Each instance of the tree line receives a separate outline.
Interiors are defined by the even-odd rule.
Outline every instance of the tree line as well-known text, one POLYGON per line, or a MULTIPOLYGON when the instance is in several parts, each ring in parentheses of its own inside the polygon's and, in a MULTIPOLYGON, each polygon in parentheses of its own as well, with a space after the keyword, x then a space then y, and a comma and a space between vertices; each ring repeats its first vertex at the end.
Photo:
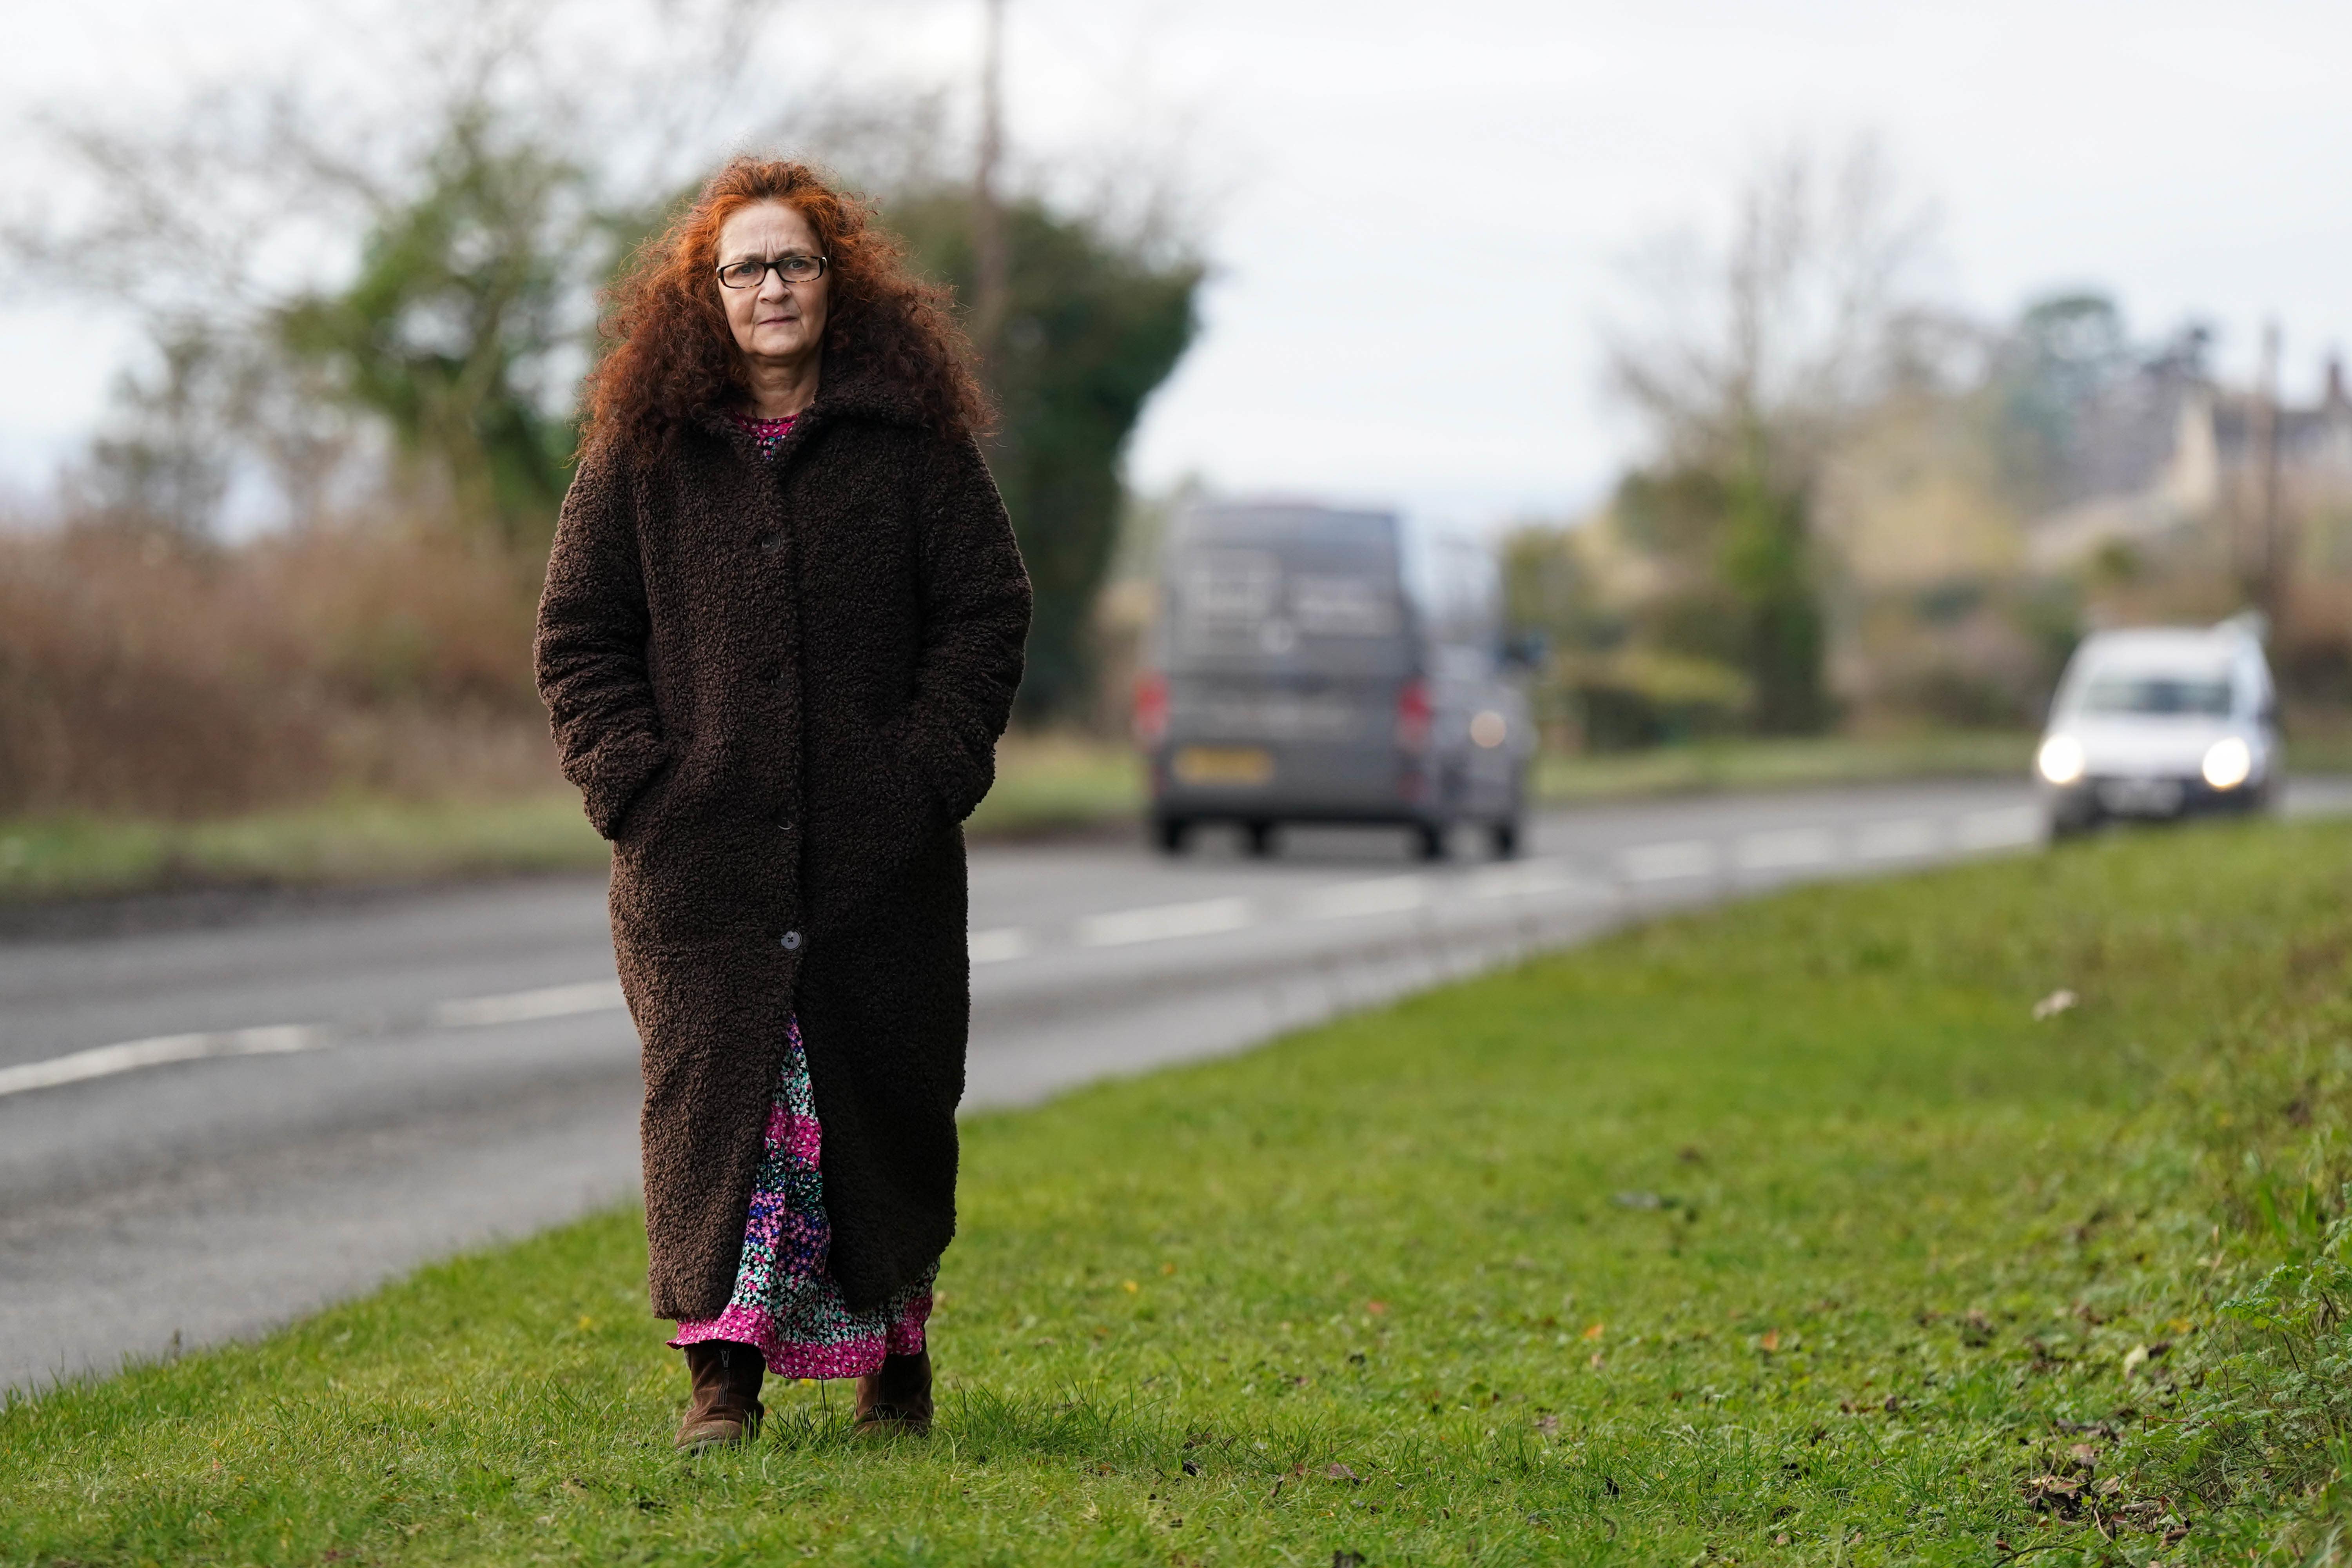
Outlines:
MULTIPOLYGON (((226 518, 267 511, 298 530, 387 519, 453 531, 490 555, 531 563, 543 555, 576 453, 575 387, 598 349, 599 290, 733 145, 805 153, 845 175, 908 243, 918 268, 973 300, 976 212, 944 91, 765 106, 754 45, 769 8, 735 0, 661 5, 650 53, 613 49, 584 62, 564 52, 567 7, 425 10, 411 92, 356 116, 289 81, 244 82, 204 96, 160 130, 109 120, 52 126, 80 176, 81 200, 13 224, 5 237, 20 272, 132 307, 147 345, 142 363, 121 377, 107 426, 71 477, 68 512, 79 525, 151 533, 186 548, 215 548, 226 518)), ((1090 610, 1115 542, 1122 453, 1145 404, 1193 340, 1202 262, 1172 226, 1052 198, 1042 178, 997 199, 1003 296, 982 369, 1003 416, 988 451, 1038 591, 1023 717, 1044 722, 1082 711, 1091 692, 1090 610)))

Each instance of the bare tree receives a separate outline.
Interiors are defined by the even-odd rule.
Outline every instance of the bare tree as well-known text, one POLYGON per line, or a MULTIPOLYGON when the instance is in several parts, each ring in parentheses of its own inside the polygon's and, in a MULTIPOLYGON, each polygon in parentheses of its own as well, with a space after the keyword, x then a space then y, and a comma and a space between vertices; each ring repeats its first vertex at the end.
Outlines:
POLYGON ((1675 515, 1656 533, 1674 540, 1737 605, 1741 625, 1732 629, 1755 689, 1755 722, 1769 732, 1815 730, 1830 717, 1822 670, 1825 643, 1810 521, 1824 462, 1862 412, 1934 347, 1906 291, 1932 226, 1925 210, 1905 204, 1875 144, 1862 141, 1827 162, 1801 147, 1763 161, 1738 194, 1727 235, 1715 247, 1685 238, 1654 246, 1635 269, 1647 310, 1604 330, 1609 383, 1646 425, 1653 454, 1620 500, 1675 515))
POLYGON ((1876 396, 1901 359, 1902 328, 1916 301, 1908 289, 1927 250, 1934 222, 1925 208, 1905 203, 1876 143, 1862 140, 1832 161, 1799 146, 1761 162, 1737 194, 1728 236, 1711 247, 1685 236, 1654 245, 1633 268, 1649 307, 1644 319, 1604 330, 1609 382, 1647 424, 1660 458, 1713 464, 1753 458, 1760 441, 1783 482, 1801 483, 1853 417, 1876 396))

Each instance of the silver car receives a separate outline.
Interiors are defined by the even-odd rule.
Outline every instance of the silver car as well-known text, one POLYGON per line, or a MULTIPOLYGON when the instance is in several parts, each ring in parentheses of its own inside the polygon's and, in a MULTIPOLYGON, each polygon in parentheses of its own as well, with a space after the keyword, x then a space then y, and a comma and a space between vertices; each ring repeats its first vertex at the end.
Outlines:
POLYGON ((1491 556, 1471 545, 1415 536, 1394 514, 1285 503, 1195 505, 1173 519, 1162 551, 1160 612, 1137 700, 1136 730, 1150 767, 1151 828, 1163 851, 1180 852, 1195 824, 1239 823, 1253 854, 1267 854, 1283 823, 1389 823, 1409 827, 1423 858, 1442 857, 1455 825, 1481 826, 1501 856, 1517 851, 1536 735, 1517 669, 1500 655, 1498 591, 1491 556))
POLYGON ((2058 687, 2034 764, 2052 834, 2060 837, 2084 832, 2108 818, 2174 818, 2202 812, 2258 810, 2271 801, 2283 768, 2275 691, 2255 625, 2233 620, 2209 628, 2151 628, 2095 633, 2075 651, 2058 687))

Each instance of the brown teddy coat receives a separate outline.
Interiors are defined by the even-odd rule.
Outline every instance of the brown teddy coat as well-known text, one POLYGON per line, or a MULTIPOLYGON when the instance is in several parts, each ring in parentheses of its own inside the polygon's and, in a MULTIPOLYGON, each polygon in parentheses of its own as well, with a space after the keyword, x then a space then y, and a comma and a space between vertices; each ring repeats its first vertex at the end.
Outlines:
POLYGON ((828 363, 818 397, 771 458, 721 415, 688 422, 656 461, 596 449, 585 456, 562 507, 540 612, 535 660, 563 768, 614 849, 610 900, 619 977, 644 1043, 643 1154, 652 1306, 664 1318, 714 1317, 730 1297, 789 1015, 799 1016, 818 1110, 833 1272, 852 1309, 871 1310, 939 1258, 953 1231, 957 1136, 970 1005, 962 821, 985 794, 1021 671, 1032 595, 1003 505, 975 445, 929 430, 912 396, 887 382, 828 363))

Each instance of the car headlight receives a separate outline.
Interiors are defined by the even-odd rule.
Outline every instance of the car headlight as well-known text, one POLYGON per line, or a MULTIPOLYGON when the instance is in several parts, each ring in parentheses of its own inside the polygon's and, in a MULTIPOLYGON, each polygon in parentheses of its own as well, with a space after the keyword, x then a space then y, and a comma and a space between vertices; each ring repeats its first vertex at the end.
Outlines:
POLYGON ((2205 752, 2201 765, 2202 775, 2207 784, 2217 790, 2231 790, 2243 784, 2251 774, 2252 759, 2250 748, 2244 740, 2232 736, 2218 741, 2205 752))
POLYGON ((2057 734, 2048 737, 2042 743, 2036 757, 2036 766, 2042 778, 2055 785, 2069 785, 2082 779, 2085 766, 2085 757, 2082 745, 2071 736, 2057 734))

